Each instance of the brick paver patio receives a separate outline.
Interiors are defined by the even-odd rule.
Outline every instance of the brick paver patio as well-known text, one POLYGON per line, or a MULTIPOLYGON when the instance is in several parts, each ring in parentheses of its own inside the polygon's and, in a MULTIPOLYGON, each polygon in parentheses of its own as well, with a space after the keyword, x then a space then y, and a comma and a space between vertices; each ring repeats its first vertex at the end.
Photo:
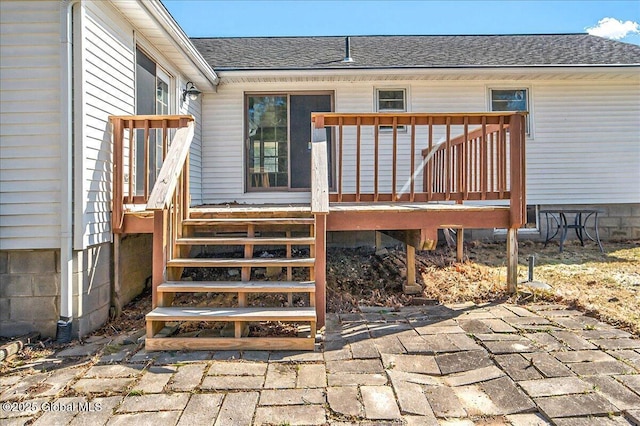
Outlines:
POLYGON ((214 425, 382 425, 600 425, 640 425, 640 338, 560 305, 540 304, 526 306, 465 304, 405 308, 398 312, 380 310, 359 314, 329 315, 321 349, 305 353, 248 351, 198 352, 146 352, 124 337, 117 342, 93 337, 86 345, 57 353, 52 359, 40 361, 25 378, 18 372, 0 377, 0 424, 5 425, 214 425))

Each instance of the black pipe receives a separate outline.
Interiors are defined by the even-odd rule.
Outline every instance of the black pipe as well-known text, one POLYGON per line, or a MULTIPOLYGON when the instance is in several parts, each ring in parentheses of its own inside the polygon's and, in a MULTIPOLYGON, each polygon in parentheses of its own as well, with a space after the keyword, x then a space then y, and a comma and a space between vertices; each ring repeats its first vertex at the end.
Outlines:
POLYGON ((353 59, 351 58, 350 45, 350 37, 346 37, 345 40, 345 57, 343 61, 344 62, 353 62, 353 59))

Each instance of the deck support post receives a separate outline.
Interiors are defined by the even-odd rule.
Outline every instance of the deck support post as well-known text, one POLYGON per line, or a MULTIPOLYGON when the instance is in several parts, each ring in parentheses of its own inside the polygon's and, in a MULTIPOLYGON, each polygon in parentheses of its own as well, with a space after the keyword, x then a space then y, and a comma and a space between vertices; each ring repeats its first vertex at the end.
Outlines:
POLYGON ((315 293, 315 302, 317 321, 317 327, 321 328, 325 325, 326 309, 326 215, 319 214, 315 216, 315 268, 314 266, 316 292, 315 293))
POLYGON ((168 216, 166 210, 159 210, 154 213, 153 251, 152 252, 153 257, 152 270, 152 308, 156 308, 161 301, 158 298, 157 287, 165 280, 165 269, 168 255, 167 250, 167 237, 166 233, 168 216))
POLYGON ((406 250, 406 282, 403 286, 403 292, 406 294, 419 294, 422 290, 421 286, 417 284, 416 279, 416 268, 415 251, 415 247, 409 244, 405 244, 406 250))
POLYGON ((375 232, 374 230, 375 236, 375 246, 376 252, 381 249, 383 248, 382 243, 382 234, 381 232, 376 230, 375 232))
POLYGON ((517 232, 517 228, 509 228, 507 232, 507 289, 508 293, 512 294, 516 293, 517 289, 518 265, 518 251, 517 232))
POLYGON ((464 230, 465 229, 461 228, 457 230, 456 235, 456 258, 457 262, 462 262, 464 258, 464 230))
MULTIPOLYGON (((153 248, 152 253, 153 258, 152 265, 152 310, 159 306, 164 306, 164 299, 162 295, 158 293, 157 289, 159 285, 163 283, 165 279, 165 271, 168 255, 167 238, 166 231, 168 223, 168 215, 166 210, 159 210, 154 212, 153 248)), ((147 338, 152 337, 164 327, 165 322, 157 322, 151 323, 147 322, 147 338)))

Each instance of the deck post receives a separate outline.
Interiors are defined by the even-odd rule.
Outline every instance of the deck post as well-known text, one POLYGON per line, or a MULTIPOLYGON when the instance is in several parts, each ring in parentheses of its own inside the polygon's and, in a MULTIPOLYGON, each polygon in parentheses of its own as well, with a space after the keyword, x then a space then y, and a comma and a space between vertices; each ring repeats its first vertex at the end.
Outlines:
POLYGON ((464 230, 463 228, 459 228, 456 232, 456 258, 457 262, 462 262, 464 257, 464 230))
POLYGON ((518 251, 517 232, 517 228, 509 228, 507 232, 507 289, 508 293, 512 294, 516 293, 517 289, 518 265, 518 251))
POLYGON ((159 210, 154 212, 154 221, 153 244, 152 257, 153 255, 152 268, 152 308, 162 305, 162 301, 158 300, 158 296, 157 287, 165 281, 165 270, 167 258, 167 231, 166 233, 168 219, 167 210, 159 210))
POLYGON ((326 309, 326 215, 319 214, 315 216, 315 265, 314 269, 315 275, 315 302, 317 321, 317 327, 320 328, 325 325, 326 309))
POLYGON ((321 328, 325 325, 326 311, 326 227, 329 210, 328 158, 327 149, 327 134, 324 122, 324 114, 312 113, 312 119, 311 132, 312 140, 311 163, 311 211, 315 218, 315 244, 314 248, 315 252, 314 277, 316 290, 315 295, 315 303, 317 327, 321 328))
POLYGON ((415 250, 415 246, 409 244, 405 244, 406 250, 406 282, 403 286, 403 293, 408 294, 418 294, 422 292, 422 287, 416 283, 416 271, 415 250))

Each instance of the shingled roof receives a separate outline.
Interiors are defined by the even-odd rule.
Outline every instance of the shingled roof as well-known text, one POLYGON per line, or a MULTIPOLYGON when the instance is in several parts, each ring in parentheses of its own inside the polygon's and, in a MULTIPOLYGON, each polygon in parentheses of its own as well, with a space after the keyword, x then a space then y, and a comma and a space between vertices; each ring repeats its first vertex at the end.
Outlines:
POLYGON ((191 38, 193 43, 208 62, 216 71, 235 70, 291 70, 363 68, 367 69, 402 68, 447 68, 565 66, 640 65, 640 46, 610 40, 585 34, 550 34, 546 35, 469 35, 447 36, 351 36, 351 55, 354 62, 343 62, 345 55, 345 37, 326 36, 320 37, 263 37, 229 38, 191 38))

